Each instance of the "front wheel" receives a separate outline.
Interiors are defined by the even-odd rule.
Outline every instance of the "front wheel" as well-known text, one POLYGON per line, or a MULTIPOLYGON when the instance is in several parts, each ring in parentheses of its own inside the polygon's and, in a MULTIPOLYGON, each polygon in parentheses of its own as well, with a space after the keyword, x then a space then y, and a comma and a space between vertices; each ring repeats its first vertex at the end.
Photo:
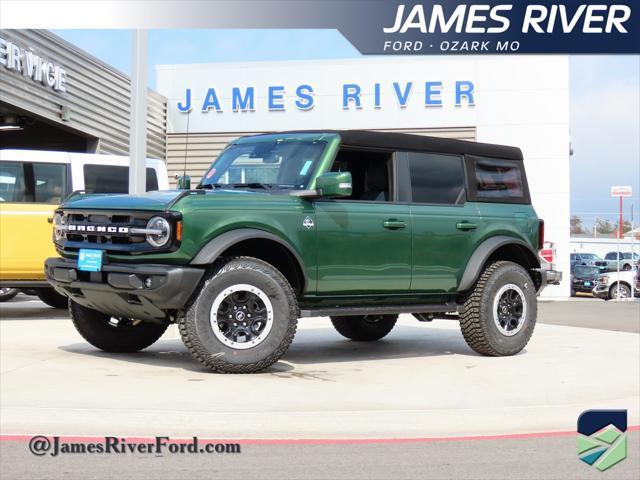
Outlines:
POLYGON ((264 370, 282 357, 292 342, 297 328, 298 308, 296 296, 288 281, 276 268, 261 260, 250 257, 239 257, 215 265, 207 275, 197 297, 193 299, 179 323, 179 330, 185 345, 194 358, 212 371, 220 373, 252 373, 264 370))
POLYGON ((623 271, 630 271, 632 267, 631 264, 624 264, 623 269, 623 271))
POLYGON ((52 288, 40 288, 35 291, 36 296, 43 302, 49 306, 55 308, 60 309, 64 309, 68 308, 68 299, 65 295, 60 294, 52 288))
POLYGON ((474 288, 467 296, 460 313, 461 329, 466 342, 475 352, 489 356, 509 356, 520 352, 528 343, 536 323, 537 311, 536 289, 532 279, 520 265, 506 261, 497 261, 489 266, 483 271, 474 288))
POLYGON ((72 321, 76 329, 84 339, 92 345, 106 352, 127 353, 136 352, 148 347, 157 341, 167 329, 169 323, 158 323, 126 318, 116 318, 70 301, 69 310, 72 321))
POLYGON ((626 299, 631 297, 631 289, 626 285, 622 283, 616 283, 610 287, 609 294, 609 299, 613 300, 618 299, 626 299))
POLYGON ((334 327, 342 336, 355 341, 376 341, 386 336, 394 327, 398 319, 398 315, 364 315, 362 316, 331 316, 331 321, 334 327))
POLYGON ((0 302, 3 302, 8 301, 14 298, 19 292, 19 290, 14 288, 0 288, 0 302))

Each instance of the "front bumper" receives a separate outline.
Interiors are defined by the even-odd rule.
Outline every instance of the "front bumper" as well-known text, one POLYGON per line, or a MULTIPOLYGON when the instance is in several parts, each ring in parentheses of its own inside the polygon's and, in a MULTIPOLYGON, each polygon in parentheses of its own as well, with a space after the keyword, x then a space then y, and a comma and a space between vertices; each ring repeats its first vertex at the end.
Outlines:
POLYGON ((596 283, 595 287, 593 288, 591 292, 593 296, 597 298, 608 299, 609 295, 609 291, 610 285, 608 284, 596 283))
POLYGON ((110 264, 104 265, 101 272, 87 272, 78 270, 76 261, 62 258, 49 258, 45 263, 45 271, 48 281, 56 290, 72 299, 76 303, 111 315, 146 320, 166 320, 170 311, 183 309, 204 275, 204 269, 179 267, 164 265, 138 265, 110 264))

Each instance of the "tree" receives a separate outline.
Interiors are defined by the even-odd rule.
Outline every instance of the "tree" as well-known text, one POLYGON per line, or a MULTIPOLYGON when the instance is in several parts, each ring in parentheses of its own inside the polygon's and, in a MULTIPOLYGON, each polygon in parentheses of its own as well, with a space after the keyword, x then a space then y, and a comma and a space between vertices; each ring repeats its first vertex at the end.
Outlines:
POLYGON ((585 233, 585 230, 583 225, 582 220, 579 216, 573 214, 570 218, 570 233, 573 234, 581 234, 585 233))
POLYGON ((596 229, 596 231, 600 234, 609 234, 613 233, 616 229, 616 226, 609 221, 610 220, 602 219, 596 219, 595 225, 596 229))
POLYGON ((631 222, 628 220, 623 220, 623 233, 626 233, 632 230, 631 222))

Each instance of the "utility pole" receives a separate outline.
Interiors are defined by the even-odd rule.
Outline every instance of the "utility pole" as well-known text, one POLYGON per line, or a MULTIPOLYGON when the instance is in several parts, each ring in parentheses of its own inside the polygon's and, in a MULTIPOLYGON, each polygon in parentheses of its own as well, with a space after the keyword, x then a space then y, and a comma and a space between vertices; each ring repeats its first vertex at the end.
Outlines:
POLYGON ((130 143, 129 194, 139 194, 146 192, 146 155, 147 118, 147 30, 135 30, 133 37, 132 75, 130 93, 130 143))

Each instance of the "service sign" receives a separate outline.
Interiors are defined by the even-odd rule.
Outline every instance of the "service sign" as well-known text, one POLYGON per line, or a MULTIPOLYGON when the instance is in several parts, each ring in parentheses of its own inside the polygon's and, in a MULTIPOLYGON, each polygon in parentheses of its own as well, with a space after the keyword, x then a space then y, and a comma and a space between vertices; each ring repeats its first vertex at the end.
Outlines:
POLYGON ((33 49, 25 48, 0 37, 0 64, 7 70, 21 74, 30 79, 54 90, 58 92, 66 92, 67 73, 63 67, 48 60, 37 53, 33 49))

